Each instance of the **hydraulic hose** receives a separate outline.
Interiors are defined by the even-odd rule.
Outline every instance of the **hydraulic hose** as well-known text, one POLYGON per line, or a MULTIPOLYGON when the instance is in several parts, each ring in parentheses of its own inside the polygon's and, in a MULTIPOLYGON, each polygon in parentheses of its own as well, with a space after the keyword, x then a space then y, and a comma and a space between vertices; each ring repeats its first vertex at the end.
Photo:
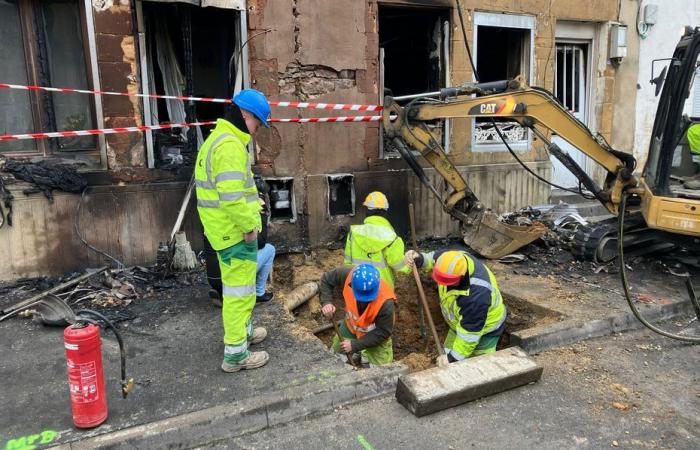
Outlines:
POLYGON ((627 198, 629 194, 625 191, 623 191, 618 214, 618 237, 619 267, 623 289, 627 302, 635 317, 646 327, 652 331, 661 335, 669 338, 691 343, 700 343, 700 336, 682 335, 669 332, 659 328, 647 321, 640 313, 631 297, 629 286, 627 278, 624 257, 624 244, 623 240, 624 234, 624 220, 627 198))
POLYGON ((79 320, 84 320, 91 323, 96 323, 92 320, 79 316, 89 315, 95 317, 104 322, 107 327, 113 332, 118 342, 120 353, 121 382, 123 399, 126 397, 133 387, 134 379, 127 379, 126 370, 126 352, 123 340, 115 325, 105 316, 97 311, 86 309, 82 309, 75 312, 80 318, 79 320))

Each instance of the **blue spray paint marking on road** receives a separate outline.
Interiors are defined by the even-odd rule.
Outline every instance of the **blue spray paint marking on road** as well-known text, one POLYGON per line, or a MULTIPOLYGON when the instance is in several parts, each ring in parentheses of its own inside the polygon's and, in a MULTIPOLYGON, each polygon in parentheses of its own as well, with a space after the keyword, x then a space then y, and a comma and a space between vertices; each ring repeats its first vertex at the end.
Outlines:
POLYGON ((357 435, 357 440, 360 444, 366 450, 374 450, 374 449, 367 441, 363 435, 357 435))
POLYGON ((39 434, 35 434, 19 437, 20 438, 10 439, 5 445, 4 450, 34 450, 42 445, 46 445, 54 441, 58 437, 59 433, 52 430, 45 430, 39 434))

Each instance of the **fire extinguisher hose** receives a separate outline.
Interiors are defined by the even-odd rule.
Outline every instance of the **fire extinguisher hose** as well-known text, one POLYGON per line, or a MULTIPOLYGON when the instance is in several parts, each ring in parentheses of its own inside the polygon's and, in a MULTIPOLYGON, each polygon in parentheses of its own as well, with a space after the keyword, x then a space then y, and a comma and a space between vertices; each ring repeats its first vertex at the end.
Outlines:
POLYGON ((103 322, 114 334, 117 340, 119 346, 120 354, 122 398, 126 398, 133 388, 134 384, 133 378, 127 378, 126 371, 126 352, 123 340, 115 325, 105 316, 97 311, 86 309, 82 309, 75 312, 79 319, 79 321, 85 321, 100 326, 98 321, 85 317, 86 314, 94 317, 103 322))

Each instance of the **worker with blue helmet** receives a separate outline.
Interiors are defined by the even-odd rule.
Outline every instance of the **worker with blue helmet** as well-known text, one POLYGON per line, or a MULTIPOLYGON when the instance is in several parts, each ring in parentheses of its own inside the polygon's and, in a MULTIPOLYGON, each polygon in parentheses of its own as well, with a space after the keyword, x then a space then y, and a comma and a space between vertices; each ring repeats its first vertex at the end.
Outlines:
POLYGON ((336 309, 333 302, 335 288, 341 289, 345 305, 345 319, 338 324, 343 340, 337 335, 333 337, 332 348, 337 353, 360 353, 363 359, 367 360, 370 367, 387 364, 393 362, 393 346, 391 338, 394 324, 394 315, 396 296, 392 287, 380 277, 378 269, 368 263, 354 267, 346 266, 328 271, 322 276, 319 287, 322 310, 325 316, 332 320, 336 309))
POLYGON ((216 254, 221 277, 222 314, 224 333, 224 357, 221 367, 225 372, 236 372, 243 369, 253 369, 266 365, 270 356, 264 351, 250 351, 250 346, 260 343, 268 334, 264 327, 252 327, 252 312, 256 302, 256 278, 258 254, 257 237, 262 227, 259 198, 251 167, 252 162, 247 149, 248 143, 261 126, 268 127, 270 105, 262 93, 253 89, 245 89, 233 97, 225 118, 218 119, 214 128, 199 150, 196 160, 194 173, 198 213, 202 223, 207 241, 216 254))

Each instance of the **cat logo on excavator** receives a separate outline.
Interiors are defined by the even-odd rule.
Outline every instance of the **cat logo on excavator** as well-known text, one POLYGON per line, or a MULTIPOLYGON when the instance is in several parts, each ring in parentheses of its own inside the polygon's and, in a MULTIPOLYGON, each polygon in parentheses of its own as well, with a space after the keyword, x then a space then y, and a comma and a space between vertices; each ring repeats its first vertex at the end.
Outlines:
POLYGON ((495 103, 486 103, 480 105, 480 113, 483 114, 494 114, 496 111, 497 104, 495 103))

